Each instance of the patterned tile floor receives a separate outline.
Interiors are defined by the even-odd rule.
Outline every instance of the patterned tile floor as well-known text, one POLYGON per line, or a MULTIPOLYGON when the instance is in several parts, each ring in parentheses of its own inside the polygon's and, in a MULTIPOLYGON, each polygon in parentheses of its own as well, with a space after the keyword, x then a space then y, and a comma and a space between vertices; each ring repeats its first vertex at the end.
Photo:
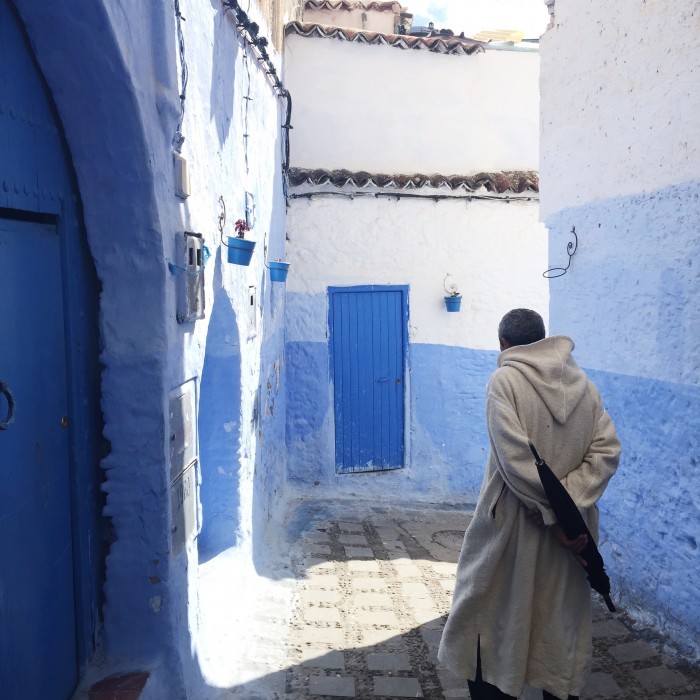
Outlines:
MULTIPOLYGON (((340 505, 306 504, 298 508, 289 530, 294 541, 288 553, 288 567, 294 578, 292 604, 287 616, 271 612, 260 638, 251 633, 248 654, 237 661, 256 670, 256 677, 210 696, 217 698, 247 698, 251 700, 354 698, 364 700, 385 700, 397 698, 469 699, 466 683, 439 666, 435 655, 450 603, 458 553, 468 516, 464 510, 447 510, 340 505)), ((674 664, 670 656, 660 653, 661 641, 634 627, 623 613, 611 614, 596 604, 594 619, 594 669, 584 697, 623 700, 700 700, 700 669, 674 664)), ((526 688, 522 700, 539 700, 541 693, 526 688)))

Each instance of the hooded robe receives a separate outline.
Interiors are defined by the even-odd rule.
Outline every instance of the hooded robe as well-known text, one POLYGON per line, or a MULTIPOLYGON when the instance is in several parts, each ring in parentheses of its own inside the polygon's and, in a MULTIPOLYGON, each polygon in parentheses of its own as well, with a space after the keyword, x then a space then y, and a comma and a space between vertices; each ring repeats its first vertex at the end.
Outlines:
POLYGON ((476 676, 477 647, 479 643, 483 679, 508 695, 519 696, 525 683, 561 698, 580 694, 590 670, 592 654, 591 627, 591 593, 585 571, 570 551, 564 548, 550 529, 537 526, 527 518, 527 508, 538 507, 547 526, 557 522, 542 487, 527 441, 531 441, 573 498, 596 542, 598 537, 598 500, 618 465, 620 446, 612 421, 605 410, 598 391, 572 357, 573 341, 565 336, 553 336, 537 342, 505 349, 498 357, 498 368, 489 380, 487 392, 487 423, 491 449, 474 515, 466 531, 459 560, 452 606, 440 644, 439 660, 459 676, 473 680, 476 676))

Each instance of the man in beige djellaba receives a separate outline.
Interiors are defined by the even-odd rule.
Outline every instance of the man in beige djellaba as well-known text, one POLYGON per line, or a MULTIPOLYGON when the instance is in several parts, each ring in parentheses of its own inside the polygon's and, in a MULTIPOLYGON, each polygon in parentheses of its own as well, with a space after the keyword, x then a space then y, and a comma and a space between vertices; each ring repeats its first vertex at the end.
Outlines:
POLYGON ((574 500, 595 540, 598 536, 598 509, 596 504, 617 467, 621 448, 612 422, 604 407, 597 389, 572 357, 573 341, 564 335, 546 338, 543 320, 535 311, 515 308, 502 318, 498 331, 501 349, 497 369, 488 382, 486 411, 490 451, 476 509, 463 539, 452 606, 441 641, 438 659, 455 673, 468 680, 472 700, 516 700, 526 684, 543 690, 543 699, 577 700, 589 673, 592 655, 591 626, 591 593, 585 570, 575 556, 586 545, 586 535, 569 541, 557 524, 539 479, 528 441, 532 441, 574 500))

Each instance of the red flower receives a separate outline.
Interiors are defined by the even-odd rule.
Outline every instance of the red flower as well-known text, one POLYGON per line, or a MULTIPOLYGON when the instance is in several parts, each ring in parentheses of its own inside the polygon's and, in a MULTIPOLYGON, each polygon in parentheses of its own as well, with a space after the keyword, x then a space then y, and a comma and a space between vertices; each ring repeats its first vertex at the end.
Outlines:
POLYGON ((244 238, 245 232, 251 230, 244 219, 240 219, 235 222, 234 227, 238 238, 244 238))

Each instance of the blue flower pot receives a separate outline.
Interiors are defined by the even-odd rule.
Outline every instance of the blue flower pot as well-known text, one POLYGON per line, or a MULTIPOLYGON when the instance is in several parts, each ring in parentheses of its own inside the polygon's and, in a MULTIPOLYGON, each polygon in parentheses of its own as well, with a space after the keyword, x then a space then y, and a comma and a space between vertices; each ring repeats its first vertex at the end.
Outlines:
POLYGON ((450 312, 459 312, 462 300, 462 296, 445 296, 444 298, 447 311, 450 312))
POLYGON ((270 271, 270 277, 271 281, 276 282, 285 282, 286 280, 290 264, 286 262, 269 262, 268 264, 270 271))
POLYGON ((256 243, 257 242, 236 237, 228 237, 228 263, 249 266, 256 243))

